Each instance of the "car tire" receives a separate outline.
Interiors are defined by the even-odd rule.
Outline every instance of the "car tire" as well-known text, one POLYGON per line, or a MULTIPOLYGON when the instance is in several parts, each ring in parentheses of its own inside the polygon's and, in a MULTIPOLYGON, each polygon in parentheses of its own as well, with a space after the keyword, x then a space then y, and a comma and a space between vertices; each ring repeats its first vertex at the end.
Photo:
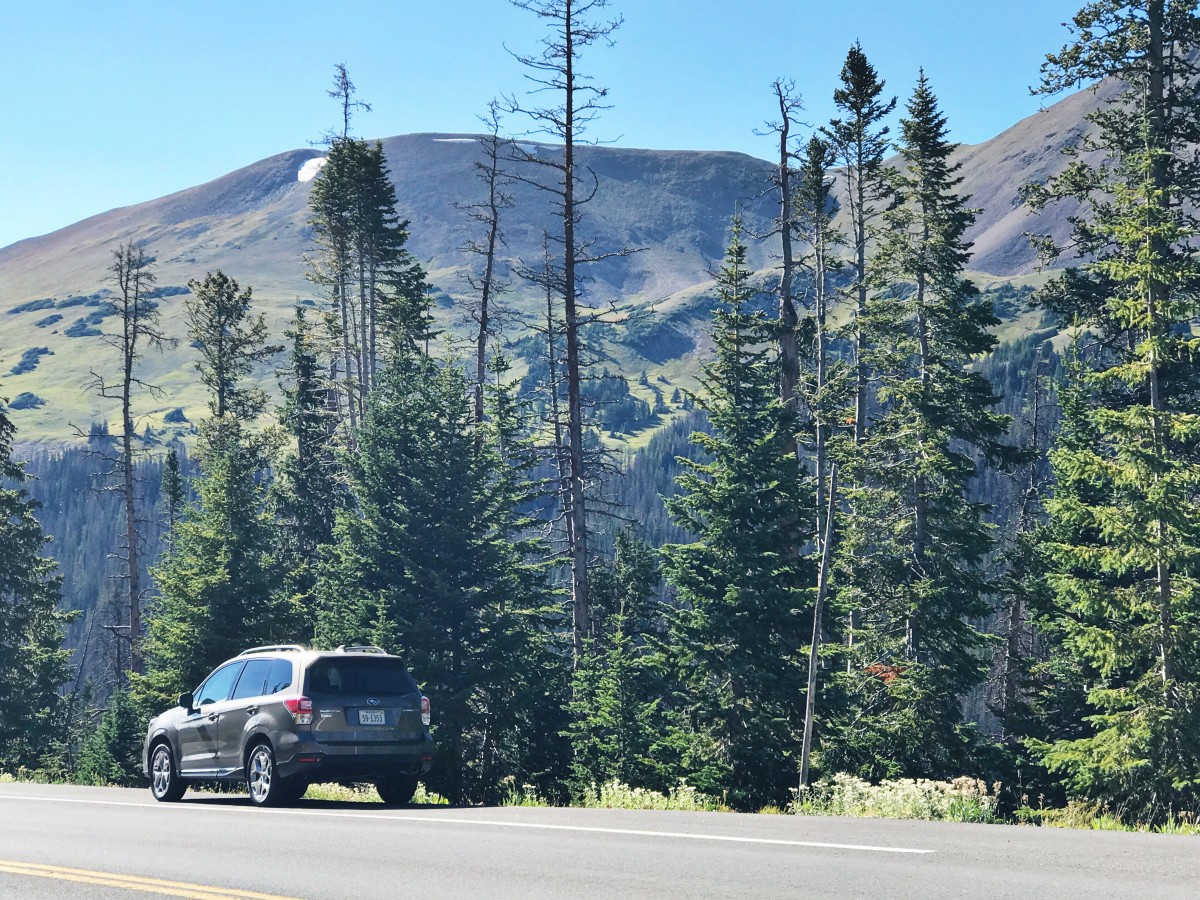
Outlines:
POLYGON ((403 775, 376 782, 376 789, 382 801, 388 805, 403 805, 410 802, 417 788, 418 780, 417 775, 403 775))
POLYGON ((174 802, 179 800, 188 787, 180 776, 168 743, 164 741, 158 743, 152 748, 150 764, 150 789, 155 799, 161 802, 174 802))
POLYGON ((288 782, 278 774, 272 747, 267 741, 261 741, 252 746, 247 756, 246 771, 246 781, 251 803, 255 806, 262 807, 277 806, 287 801, 288 782))

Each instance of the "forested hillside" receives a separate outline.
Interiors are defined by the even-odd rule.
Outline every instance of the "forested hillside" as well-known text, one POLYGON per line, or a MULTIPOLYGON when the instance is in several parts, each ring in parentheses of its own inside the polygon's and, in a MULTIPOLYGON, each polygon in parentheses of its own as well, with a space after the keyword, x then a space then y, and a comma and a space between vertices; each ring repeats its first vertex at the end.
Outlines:
POLYGON ((830 779, 975 778, 1000 786, 1000 811, 1067 805, 1166 825, 1200 808, 1196 716, 1200 691, 1200 397, 1194 329, 1200 312, 1195 213, 1200 196, 1200 18, 1193 3, 1095 1, 1082 6, 1064 48, 1046 58, 1040 91, 1085 89, 980 148, 954 145, 934 80, 888 81, 857 42, 828 81, 838 115, 809 127, 792 84, 776 81, 778 160, 587 147, 579 130, 605 111, 604 91, 577 68, 578 54, 602 51, 620 25, 603 0, 518 0, 544 29, 544 40, 518 56, 540 89, 491 107, 484 136, 363 140, 354 85, 340 64, 331 93, 343 113, 324 150, 283 155, 213 183, 0 251, 6 350, 20 350, 0 384, 10 400, 0 411, 0 767, 96 782, 134 782, 143 723, 230 655, 257 643, 376 644, 404 657, 436 709, 430 789, 458 803, 495 803, 531 795, 566 803, 611 782, 666 793, 688 790, 735 809, 787 808, 830 779), (510 137, 533 123, 544 142, 510 137))

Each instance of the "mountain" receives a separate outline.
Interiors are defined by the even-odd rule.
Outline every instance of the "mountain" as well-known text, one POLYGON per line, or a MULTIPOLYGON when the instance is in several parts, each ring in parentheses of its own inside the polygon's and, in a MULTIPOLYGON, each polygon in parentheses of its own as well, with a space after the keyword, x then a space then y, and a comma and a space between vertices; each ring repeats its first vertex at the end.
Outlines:
MULTIPOLYGON (((105 289, 112 250, 128 238, 142 243, 155 258, 165 331, 184 337, 183 295, 188 281, 219 267, 253 292, 277 335, 297 302, 318 297, 305 278, 304 256, 313 247, 306 206, 318 150, 306 148, 276 155, 199 186, 158 199, 94 216, 55 232, 0 248, 0 387, 13 403, 13 414, 23 440, 65 440, 94 421, 115 419, 115 407, 85 391, 90 369, 114 375, 113 355, 98 336, 106 325, 105 289)), ((691 383, 697 341, 702 342, 710 269, 721 257, 731 214, 739 208, 750 233, 768 232, 773 209, 768 162, 738 153, 587 147, 580 153, 581 163, 595 173, 598 191, 586 209, 582 232, 600 252, 632 247, 640 252, 592 266, 586 293, 593 303, 654 312, 626 334, 617 330, 608 364, 633 376, 644 370, 662 376, 656 388, 633 387, 649 401, 665 386, 691 383)), ((975 243, 974 269, 989 281, 1019 278, 1033 274, 1037 264, 1022 233, 1035 230, 1065 236, 1069 208, 1031 219, 1017 203, 1019 185, 1062 169, 1062 149, 1075 143, 1084 129, 1083 116, 1115 90, 1104 86, 1068 97, 984 143, 959 148, 964 190, 983 211, 971 236, 975 243)), ((410 220, 410 249, 427 267, 436 290, 441 318, 450 326, 460 318, 454 303, 468 292, 464 274, 472 261, 459 250, 473 232, 467 214, 455 205, 475 201, 482 191, 473 168, 480 156, 477 138, 467 135, 417 134, 384 139, 383 145, 397 189, 400 214, 410 220)), ((164 389, 162 397, 141 396, 139 428, 186 430, 185 420, 203 415, 205 398, 194 374, 192 352, 183 340, 176 350, 146 356, 142 378, 164 389)), ((508 258, 535 263, 542 253, 542 234, 553 225, 546 192, 517 183, 505 228, 508 258)), ((764 271, 775 264, 769 241, 752 248, 751 263, 764 271)), ((537 302, 530 289, 516 282, 511 303, 532 310, 537 302)), ((526 144, 534 153, 560 153, 551 145, 526 144)))

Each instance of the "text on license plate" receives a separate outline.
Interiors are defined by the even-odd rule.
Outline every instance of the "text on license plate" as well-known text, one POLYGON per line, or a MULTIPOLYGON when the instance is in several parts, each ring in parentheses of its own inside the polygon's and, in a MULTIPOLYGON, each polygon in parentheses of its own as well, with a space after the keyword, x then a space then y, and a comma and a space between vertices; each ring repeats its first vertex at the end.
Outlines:
POLYGON ((359 710, 359 723, 365 725, 385 725, 385 713, 382 711, 368 710, 359 710))

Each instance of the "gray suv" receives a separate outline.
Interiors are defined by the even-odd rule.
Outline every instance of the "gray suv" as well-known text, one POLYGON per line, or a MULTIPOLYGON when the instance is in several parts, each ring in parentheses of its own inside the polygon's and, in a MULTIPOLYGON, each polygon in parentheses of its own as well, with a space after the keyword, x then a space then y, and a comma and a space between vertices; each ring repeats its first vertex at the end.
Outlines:
POLYGON ((315 651, 294 644, 251 648, 218 667, 193 692, 180 695, 179 705, 150 721, 142 760, 155 799, 177 801, 191 782, 246 782, 252 803, 261 807, 295 802, 313 782, 373 782, 385 804, 407 804, 417 788, 418 776, 428 772, 432 758, 429 703, 400 659, 374 646, 340 647, 333 651, 315 651))

